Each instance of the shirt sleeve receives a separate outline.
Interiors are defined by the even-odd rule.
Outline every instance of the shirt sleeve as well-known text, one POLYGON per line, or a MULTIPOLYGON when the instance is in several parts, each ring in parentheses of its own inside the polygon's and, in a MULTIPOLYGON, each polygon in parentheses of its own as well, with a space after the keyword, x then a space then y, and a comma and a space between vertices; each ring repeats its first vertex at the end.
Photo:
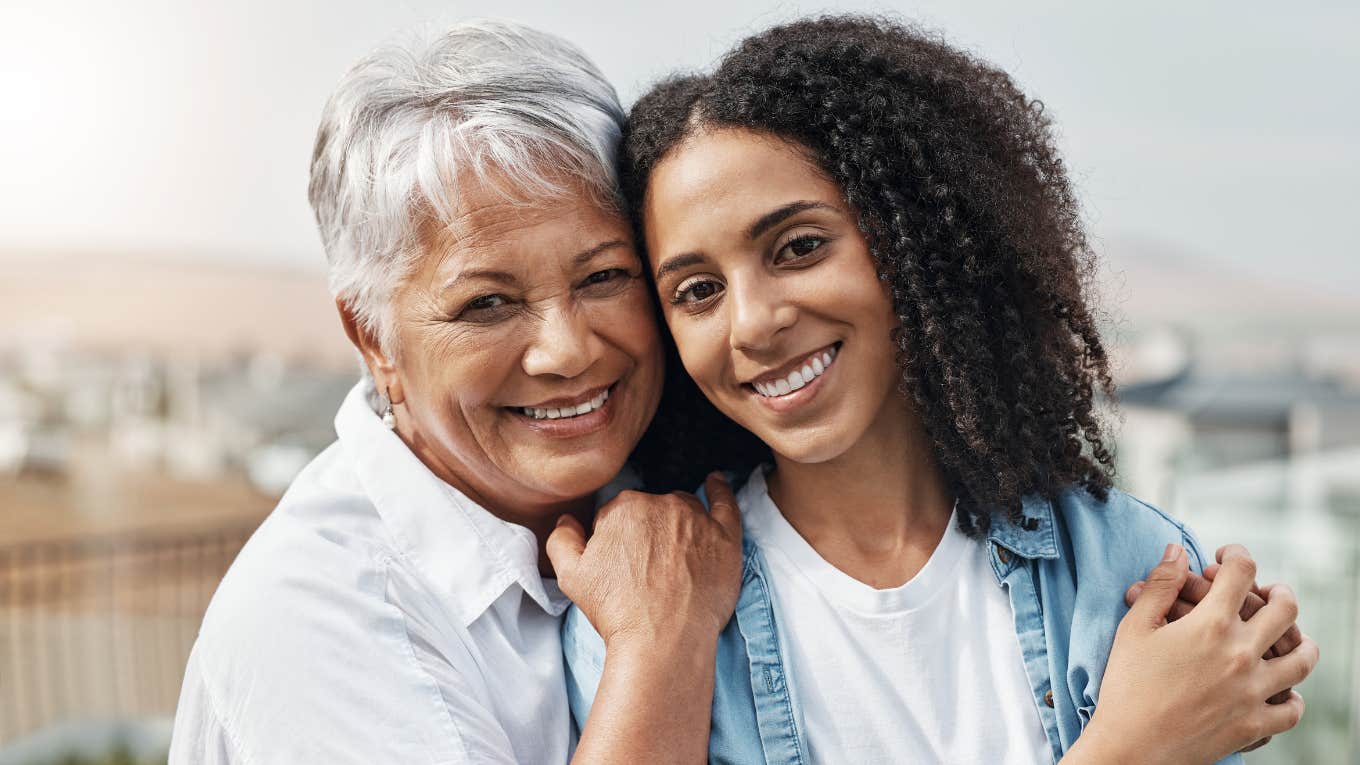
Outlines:
POLYGON ((229 733, 215 714, 212 701, 198 668, 196 654, 192 654, 189 660, 175 717, 168 760, 171 765, 234 765, 246 761, 238 755, 229 733))

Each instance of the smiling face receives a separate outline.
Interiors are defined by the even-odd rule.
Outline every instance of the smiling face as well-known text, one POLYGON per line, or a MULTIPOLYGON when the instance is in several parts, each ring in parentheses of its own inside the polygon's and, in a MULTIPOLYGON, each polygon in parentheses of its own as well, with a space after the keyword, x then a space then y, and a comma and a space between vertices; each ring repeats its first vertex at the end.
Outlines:
POLYGON ((658 163, 649 180, 644 208, 647 247, 665 315, 685 366, 705 395, 725 414, 755 434, 780 455, 796 462, 825 462, 843 454, 876 428, 900 429, 909 413, 908 403, 895 389, 901 377, 891 337, 899 323, 853 214, 837 186, 794 145, 780 139, 742 129, 714 129, 690 137, 658 163))
POLYGON ((399 349, 387 379, 398 381, 397 431, 428 467, 446 480, 508 516, 539 506, 587 497, 617 474, 653 416, 660 396, 663 362, 652 305, 626 220, 597 206, 584 193, 560 200, 517 205, 477 183, 466 183, 460 197, 461 210, 451 226, 426 231, 424 257, 393 298, 399 349))

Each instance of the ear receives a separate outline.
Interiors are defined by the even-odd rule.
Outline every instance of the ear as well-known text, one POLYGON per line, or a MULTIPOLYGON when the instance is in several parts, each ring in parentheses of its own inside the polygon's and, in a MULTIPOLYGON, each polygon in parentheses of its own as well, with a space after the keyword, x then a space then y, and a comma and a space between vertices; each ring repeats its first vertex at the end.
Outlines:
POLYGON ((366 330, 352 309, 337 297, 335 304, 345 331, 352 344, 358 349, 375 382, 378 392, 389 397, 393 404, 398 404, 404 401, 404 395, 394 362, 382 349, 376 337, 366 330))

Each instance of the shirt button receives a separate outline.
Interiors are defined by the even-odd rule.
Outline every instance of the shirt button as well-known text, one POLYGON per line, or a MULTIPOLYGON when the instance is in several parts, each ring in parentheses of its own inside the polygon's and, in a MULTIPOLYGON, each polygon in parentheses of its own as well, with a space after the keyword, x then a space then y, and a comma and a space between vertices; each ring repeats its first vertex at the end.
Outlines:
POLYGON ((1052 690, 1051 689, 1045 692, 1044 700, 1045 704, 1050 708, 1054 708, 1054 703, 1052 690))
POLYGON ((1003 565, 1009 564, 1011 557, 1010 551, 998 544, 995 545, 998 558, 1003 565))

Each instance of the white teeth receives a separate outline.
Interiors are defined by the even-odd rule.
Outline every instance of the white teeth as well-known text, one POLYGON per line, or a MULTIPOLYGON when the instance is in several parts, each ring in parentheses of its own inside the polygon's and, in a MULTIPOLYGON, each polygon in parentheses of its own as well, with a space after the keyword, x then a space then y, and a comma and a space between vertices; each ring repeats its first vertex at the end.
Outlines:
POLYGON ((818 376, 822 375, 831 364, 836 354, 835 347, 812 357, 801 367, 791 372, 784 378, 771 382, 753 382, 752 386, 761 396, 770 397, 786 395, 805 386, 818 376))
POLYGON ((602 407, 609 397, 609 392, 607 389, 590 400, 579 405, 555 408, 520 407, 519 411, 535 420, 568 418, 583 415, 602 407))

